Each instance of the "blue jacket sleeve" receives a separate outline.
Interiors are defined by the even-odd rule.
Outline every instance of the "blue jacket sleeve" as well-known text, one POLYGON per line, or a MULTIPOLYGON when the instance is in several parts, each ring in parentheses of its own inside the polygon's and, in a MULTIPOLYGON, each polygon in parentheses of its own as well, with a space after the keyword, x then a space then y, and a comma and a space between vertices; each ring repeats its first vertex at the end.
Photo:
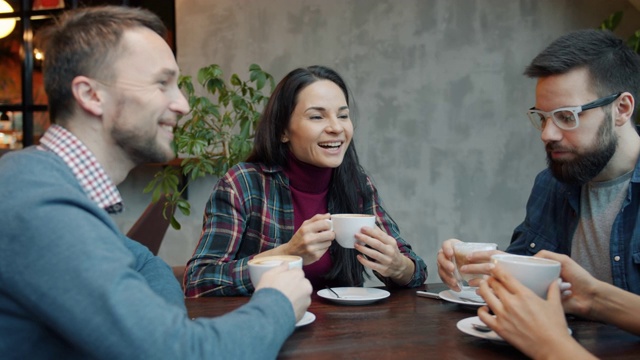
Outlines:
POLYGON ((0 226, 3 230, 0 235, 0 354, 13 354, 19 358, 176 359, 233 358, 242 359, 275 358, 281 346, 295 328, 295 317, 291 304, 283 294, 273 289, 265 289, 256 293, 249 303, 233 312, 219 318, 190 320, 185 314, 184 305, 177 306, 176 283, 174 279, 164 284, 170 277, 170 272, 160 259, 151 257, 123 235, 107 213, 88 199, 69 171, 53 171, 49 163, 39 164, 38 168, 25 168, 26 161, 8 167, 0 161, 0 197, 0 226), (37 175, 40 170, 48 170, 47 176, 37 175))
POLYGON ((186 310, 184 306, 184 294, 180 285, 175 277, 171 268, 160 258, 152 254, 147 248, 136 241, 127 238, 123 241, 127 247, 131 252, 135 259, 134 265, 134 269, 143 276, 151 289, 160 296, 170 303, 186 310))

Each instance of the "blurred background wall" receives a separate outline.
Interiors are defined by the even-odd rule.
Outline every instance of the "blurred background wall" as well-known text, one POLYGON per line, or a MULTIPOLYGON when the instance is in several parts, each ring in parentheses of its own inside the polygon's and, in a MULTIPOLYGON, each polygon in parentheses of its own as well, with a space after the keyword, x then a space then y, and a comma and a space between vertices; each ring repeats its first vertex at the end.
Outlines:
MULTIPOLYGON (((534 81, 523 77, 522 72, 531 59, 555 38, 574 29, 596 27, 614 11, 625 10, 624 18, 617 33, 624 38, 640 27, 640 16, 632 2, 624 0, 189 0, 176 0, 176 33, 178 62, 184 74, 195 75, 200 67, 213 63, 221 64, 227 78, 234 72, 247 79, 249 65, 256 62, 278 80, 295 67, 320 64, 332 67, 344 77, 352 92, 355 124, 355 143, 363 165, 376 184, 388 211, 400 226, 403 236, 428 264, 429 282, 439 282, 435 264, 435 254, 442 241, 453 237, 468 241, 496 242, 502 250, 509 244, 512 231, 524 218, 524 209, 535 175, 546 166, 544 151, 537 131, 529 123, 523 112, 534 104, 534 81)), ((192 254, 200 234, 204 204, 216 179, 207 177, 189 186, 189 197, 193 211, 190 217, 179 216, 183 230, 169 230, 159 253, 170 265, 184 264, 192 254)), ((120 187, 128 207, 127 212, 116 219, 125 232, 151 199, 142 190, 157 168, 143 167, 135 170, 120 187)))

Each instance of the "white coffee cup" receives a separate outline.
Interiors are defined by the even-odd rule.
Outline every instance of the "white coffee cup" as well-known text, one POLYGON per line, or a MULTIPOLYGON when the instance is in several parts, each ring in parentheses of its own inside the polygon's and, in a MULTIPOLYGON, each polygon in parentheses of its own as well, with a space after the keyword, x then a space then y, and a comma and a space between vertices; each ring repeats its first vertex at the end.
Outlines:
POLYGON ((529 256, 525 256, 509 254, 497 254, 491 256, 492 262, 505 270, 543 299, 546 299, 549 286, 560 277, 561 266, 560 262, 553 260, 529 256))
POLYGON ((301 256, 291 255, 275 255, 273 256, 266 256, 252 259, 248 261, 248 267, 252 284, 256 287, 260 281, 264 273, 280 265, 284 262, 288 262, 289 266, 289 269, 296 268, 302 268, 303 262, 301 256))
POLYGON ((361 228, 366 226, 371 228, 375 227, 375 216, 366 214, 332 214, 331 219, 332 229, 335 233, 338 244, 345 248, 354 248, 356 241, 355 234, 360 233, 361 232, 361 228))

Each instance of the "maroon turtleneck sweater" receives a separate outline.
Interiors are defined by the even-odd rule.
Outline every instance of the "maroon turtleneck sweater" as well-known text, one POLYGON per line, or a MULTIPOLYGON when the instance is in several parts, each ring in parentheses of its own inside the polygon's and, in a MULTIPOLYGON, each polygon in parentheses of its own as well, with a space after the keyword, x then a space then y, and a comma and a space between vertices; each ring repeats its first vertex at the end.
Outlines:
MULTIPOLYGON (((295 158, 292 153, 289 153, 288 163, 284 170, 289 180, 289 184, 292 198, 294 213, 294 233, 299 229, 303 222, 318 214, 323 214, 328 212, 328 204, 327 197, 329 185, 333 170, 332 168, 321 168, 303 162, 295 158)), ((303 271, 315 289, 324 288, 325 281, 322 277, 331 269, 332 261, 328 250, 326 251, 320 259, 314 263, 303 266, 303 271)))

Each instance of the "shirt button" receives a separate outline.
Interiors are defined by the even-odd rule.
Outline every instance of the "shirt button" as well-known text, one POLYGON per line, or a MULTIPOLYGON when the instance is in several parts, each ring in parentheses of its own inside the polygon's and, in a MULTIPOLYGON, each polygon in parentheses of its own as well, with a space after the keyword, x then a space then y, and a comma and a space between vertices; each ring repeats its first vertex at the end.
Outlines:
POLYGON ((531 247, 529 248, 533 248, 532 249, 536 247, 536 244, 532 242, 529 246, 531 247))
POLYGON ((620 262, 620 256, 615 256, 614 259, 614 261, 618 262, 619 260, 620 262))

